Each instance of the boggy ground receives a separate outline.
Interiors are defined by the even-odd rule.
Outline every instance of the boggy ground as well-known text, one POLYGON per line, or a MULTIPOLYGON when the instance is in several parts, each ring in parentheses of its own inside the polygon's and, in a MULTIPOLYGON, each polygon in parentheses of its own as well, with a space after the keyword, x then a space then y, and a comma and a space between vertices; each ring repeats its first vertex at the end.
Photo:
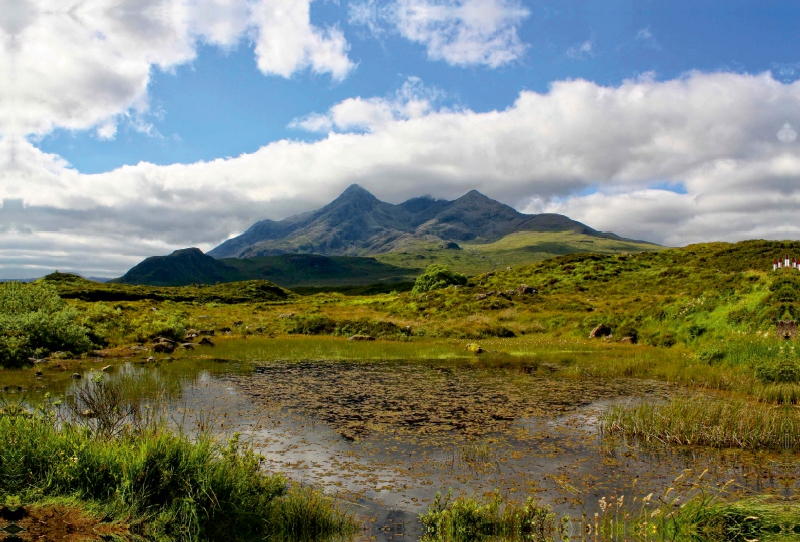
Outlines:
POLYGON ((430 363, 344 362, 307 361, 294 363, 272 363, 256 367, 252 375, 231 377, 246 394, 256 400, 311 416, 327 423, 349 441, 372 433, 402 435, 408 439, 456 434, 463 438, 479 438, 490 434, 510 432, 515 420, 534 418, 553 418, 602 399, 631 395, 666 398, 669 386, 659 382, 624 379, 609 381, 596 379, 556 378, 550 375, 559 369, 552 365, 539 365, 536 361, 521 362, 498 368, 476 367, 471 361, 430 363))

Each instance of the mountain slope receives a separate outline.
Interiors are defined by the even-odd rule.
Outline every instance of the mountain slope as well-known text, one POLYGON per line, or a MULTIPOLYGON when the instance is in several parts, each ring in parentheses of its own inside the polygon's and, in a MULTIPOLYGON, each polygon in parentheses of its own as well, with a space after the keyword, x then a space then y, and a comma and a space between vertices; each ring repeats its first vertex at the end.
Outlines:
POLYGON ((258 222, 241 235, 226 241, 207 253, 216 258, 248 258, 293 253, 314 253, 326 255, 370 255, 412 250, 416 244, 440 244, 444 246, 454 242, 490 242, 519 231, 573 231, 596 237, 619 239, 616 235, 602 233, 567 217, 555 214, 525 215, 474 190, 453 201, 438 200, 428 197, 414 198, 398 205, 383 202, 358 185, 352 185, 331 203, 317 210, 278 221, 266 220, 258 222))
POLYGON ((129 270, 125 275, 110 282, 158 286, 183 286, 193 284, 211 284, 246 280, 239 270, 204 254, 199 248, 188 248, 175 251, 170 255, 149 257, 129 270))

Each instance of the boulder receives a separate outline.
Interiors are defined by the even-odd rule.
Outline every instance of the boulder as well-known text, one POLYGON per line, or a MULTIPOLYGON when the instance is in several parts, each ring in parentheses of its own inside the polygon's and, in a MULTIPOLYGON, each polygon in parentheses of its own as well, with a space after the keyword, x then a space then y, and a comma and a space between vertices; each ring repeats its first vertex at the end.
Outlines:
POLYGON ((591 338, 600 338, 612 335, 612 330, 608 325, 604 324, 600 324, 592 330, 589 336, 591 338))
POLYGON ((489 294, 483 293, 479 294, 477 294, 475 299, 479 301, 487 298, 489 294))
POLYGON ((352 341, 374 341, 376 340, 373 336, 357 334, 352 336, 347 340, 352 341))
POLYGON ((153 345, 153 351, 157 353, 171 353, 175 350, 175 345, 170 342, 158 342, 153 345))
POLYGON ((537 290, 525 284, 520 284, 517 289, 517 294, 520 295, 527 295, 536 294, 537 290))
POLYGON ((198 333, 199 336, 213 336, 215 335, 215 331, 206 329, 207 330, 200 330, 198 333))

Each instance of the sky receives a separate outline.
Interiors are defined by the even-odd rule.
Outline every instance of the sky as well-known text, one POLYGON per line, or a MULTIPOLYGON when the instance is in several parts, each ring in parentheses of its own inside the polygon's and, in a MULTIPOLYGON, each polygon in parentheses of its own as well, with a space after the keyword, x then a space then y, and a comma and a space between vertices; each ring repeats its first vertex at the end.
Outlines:
POLYGON ((277 219, 321 207, 355 182, 392 204, 425 194, 453 200, 474 188, 525 213, 558 212, 601 230, 676 247, 698 242, 800 238, 800 31, 800 0, 0 0, 0 278, 36 278, 57 269, 92 276, 117 277, 144 258, 191 246, 208 250, 263 218, 277 219))

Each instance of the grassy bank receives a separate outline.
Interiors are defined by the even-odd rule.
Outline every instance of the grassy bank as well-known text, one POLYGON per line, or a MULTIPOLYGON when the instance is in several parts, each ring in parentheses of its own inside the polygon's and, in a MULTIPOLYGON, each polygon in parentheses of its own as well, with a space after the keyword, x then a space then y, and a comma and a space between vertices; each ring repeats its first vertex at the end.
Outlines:
MULTIPOLYGON (((235 438, 222 445, 206 437, 190 440, 153 424, 119 430, 112 433, 98 431, 96 425, 57 419, 52 409, 45 408, 32 412, 17 405, 5 404, 0 411, 0 501, 17 503, 29 510, 58 499, 71 499, 118 524, 124 524, 133 536, 162 540, 320 540, 353 532, 353 524, 330 499, 313 490, 291 487, 282 476, 261 471, 259 457, 235 438)), ((84 413, 85 418, 94 419, 95 414, 84 413)))

